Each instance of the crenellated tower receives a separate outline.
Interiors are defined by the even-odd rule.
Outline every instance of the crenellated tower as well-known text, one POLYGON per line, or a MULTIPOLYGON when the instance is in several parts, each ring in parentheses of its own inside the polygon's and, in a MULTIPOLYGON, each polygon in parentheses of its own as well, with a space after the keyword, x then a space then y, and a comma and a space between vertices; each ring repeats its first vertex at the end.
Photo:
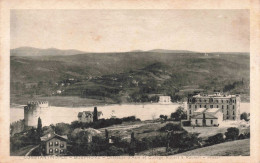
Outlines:
POLYGON ((24 107, 24 112, 25 126, 36 127, 37 127, 38 119, 42 113, 45 109, 49 108, 49 104, 48 101, 30 101, 26 104, 28 105, 24 107))

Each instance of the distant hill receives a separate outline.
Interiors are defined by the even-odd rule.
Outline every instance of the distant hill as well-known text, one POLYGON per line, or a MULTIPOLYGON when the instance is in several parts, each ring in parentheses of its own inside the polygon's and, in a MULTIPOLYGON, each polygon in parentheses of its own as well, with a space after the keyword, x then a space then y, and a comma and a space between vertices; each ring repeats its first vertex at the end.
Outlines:
POLYGON ((71 55, 79 54, 86 53, 81 51, 72 49, 68 50, 62 50, 54 48, 42 49, 30 47, 19 47, 21 48, 11 49, 10 51, 10 55, 13 56, 48 56, 71 55))
MULTIPOLYGON (((187 96, 187 94, 195 90, 206 90, 211 91, 215 89, 225 90, 234 93, 241 93, 249 98, 250 68, 250 57, 248 53, 242 53, 246 55, 237 55, 238 53, 221 53, 221 55, 214 54, 206 56, 202 53, 189 52, 185 51, 177 53, 173 52, 162 53, 164 52, 134 51, 133 52, 117 53, 88 53, 68 55, 61 55, 17 56, 11 56, 10 60, 11 64, 11 97, 21 97, 21 95, 30 95, 51 96, 51 94, 57 90, 63 90, 61 96, 75 96, 115 102, 135 102, 142 101, 146 102, 155 99, 150 99, 150 94, 163 94, 168 95, 177 100, 187 96), (71 78, 75 79, 75 83, 67 80, 71 78), (61 83, 68 84, 62 87, 61 83)), ((11 98, 12 102, 16 101, 11 98)))

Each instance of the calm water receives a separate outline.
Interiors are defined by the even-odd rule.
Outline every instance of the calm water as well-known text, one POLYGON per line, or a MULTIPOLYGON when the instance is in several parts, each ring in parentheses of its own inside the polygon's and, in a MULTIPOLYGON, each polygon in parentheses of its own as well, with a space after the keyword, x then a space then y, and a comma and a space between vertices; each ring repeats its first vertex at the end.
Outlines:
MULTIPOLYGON (((177 109, 180 104, 174 104, 176 103, 172 104, 133 104, 113 105, 101 106, 97 106, 98 111, 102 111, 103 115, 101 118, 109 118, 112 116, 110 115, 114 115, 118 118, 121 118, 129 116, 136 116, 136 117, 141 119, 142 120, 147 120, 157 118, 162 114, 165 115, 169 115, 177 109)), ((62 122, 66 123, 70 123, 73 121, 77 120, 77 118, 78 112, 87 111, 93 111, 94 107, 75 108, 63 107, 59 107, 51 106, 42 113, 41 117, 43 125, 55 124, 56 123, 62 122)), ((24 113, 23 108, 11 108, 10 115, 11 113, 11 122, 13 122, 24 118, 24 113)))
MULTIPOLYGON (((101 118, 110 118, 114 111, 114 115, 118 118, 126 117, 129 116, 133 116, 133 115, 142 120, 150 120, 155 118, 159 118, 161 114, 170 116, 169 115, 177 109, 180 104, 178 104, 174 103, 175 104, 143 104, 145 105, 139 104, 130 104, 116 105, 98 106, 98 111, 102 111, 103 115, 101 118)), ((93 111, 94 107, 75 108, 63 107, 59 107, 51 106, 49 109, 45 110, 41 117, 43 124, 43 125, 47 125, 54 124, 62 122, 66 123, 70 123, 73 121, 77 120, 77 118, 78 112, 87 111, 93 111)), ((20 108, 11 108, 10 114, 11 114, 10 120, 13 122, 24 118, 24 112, 22 107, 20 108)), ((246 112, 250 112, 250 103, 241 103, 240 107, 241 107, 240 113, 246 112)))

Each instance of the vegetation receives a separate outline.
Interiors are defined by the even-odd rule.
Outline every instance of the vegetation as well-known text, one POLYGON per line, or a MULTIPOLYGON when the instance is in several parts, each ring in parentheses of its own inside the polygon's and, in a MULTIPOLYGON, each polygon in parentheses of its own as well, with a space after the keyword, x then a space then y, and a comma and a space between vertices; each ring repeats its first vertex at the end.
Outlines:
POLYGON ((93 122, 97 122, 98 120, 98 114, 97 107, 94 107, 93 118, 93 122))
POLYGON ((225 141, 224 136, 222 133, 219 133, 213 136, 208 137, 207 142, 210 146, 211 145, 221 143, 225 141))
POLYGON ((183 119, 187 119, 187 114, 183 107, 179 106, 175 112, 171 114, 171 118, 176 121, 179 121, 183 119))
POLYGON ((239 129, 234 127, 229 127, 231 128, 228 128, 226 133, 225 134, 227 140, 234 140, 238 139, 239 133, 239 129))
POLYGON ((244 112, 240 115, 240 119, 243 120, 248 121, 249 120, 248 117, 248 113, 244 112))
MULTIPOLYGON (((188 94, 198 90, 211 91, 217 89, 232 93, 239 93, 243 96, 242 100, 249 99, 249 69, 249 54, 234 54, 230 53, 218 55, 210 54, 207 58, 201 53, 184 53, 136 52, 127 53, 91 54, 92 53, 61 57, 53 56, 23 57, 15 56, 11 56, 10 60, 11 64, 11 103, 20 103, 19 98, 21 95, 32 98, 39 97, 46 98, 56 96, 62 97, 69 96, 74 96, 82 98, 95 99, 89 102, 95 104, 96 100, 100 102, 107 103, 138 102, 157 102, 159 93, 171 96, 173 102, 184 101, 188 94), (57 94, 57 89, 62 92, 57 94)), ((58 101, 64 98, 57 98, 58 101)))

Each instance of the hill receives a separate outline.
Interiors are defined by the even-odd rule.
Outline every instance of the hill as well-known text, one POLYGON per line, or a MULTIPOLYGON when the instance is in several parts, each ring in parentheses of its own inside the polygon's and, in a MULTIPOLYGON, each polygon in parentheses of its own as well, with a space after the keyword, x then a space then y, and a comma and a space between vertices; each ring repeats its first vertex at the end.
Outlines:
POLYGON ((243 139, 245 140, 240 140, 228 142, 223 143, 210 146, 197 149, 189 151, 175 155, 173 156, 250 156, 250 139, 243 139))
POLYGON ((21 48, 11 49, 10 51, 10 55, 13 56, 52 56, 59 55, 57 56, 64 55, 72 55, 86 53, 81 51, 72 49, 68 50, 60 50, 55 48, 41 49, 29 47, 19 47, 21 48))
POLYGON ((83 98, 88 98, 112 102, 116 103, 127 102, 140 102, 156 101, 158 94, 163 94, 170 95, 174 101, 184 99, 188 93, 198 90, 213 91, 211 90, 218 89, 233 93, 239 93, 248 99, 249 95, 249 88, 250 70, 249 63, 250 59, 248 53, 239 54, 228 53, 220 55, 213 53, 206 56, 202 53, 188 52, 169 53, 142 51, 133 51, 135 52, 115 53, 88 53, 72 55, 52 56, 11 56, 11 101, 15 103, 17 98, 28 95, 32 96, 77 96, 83 98), (62 92, 57 93, 57 89, 62 92))

